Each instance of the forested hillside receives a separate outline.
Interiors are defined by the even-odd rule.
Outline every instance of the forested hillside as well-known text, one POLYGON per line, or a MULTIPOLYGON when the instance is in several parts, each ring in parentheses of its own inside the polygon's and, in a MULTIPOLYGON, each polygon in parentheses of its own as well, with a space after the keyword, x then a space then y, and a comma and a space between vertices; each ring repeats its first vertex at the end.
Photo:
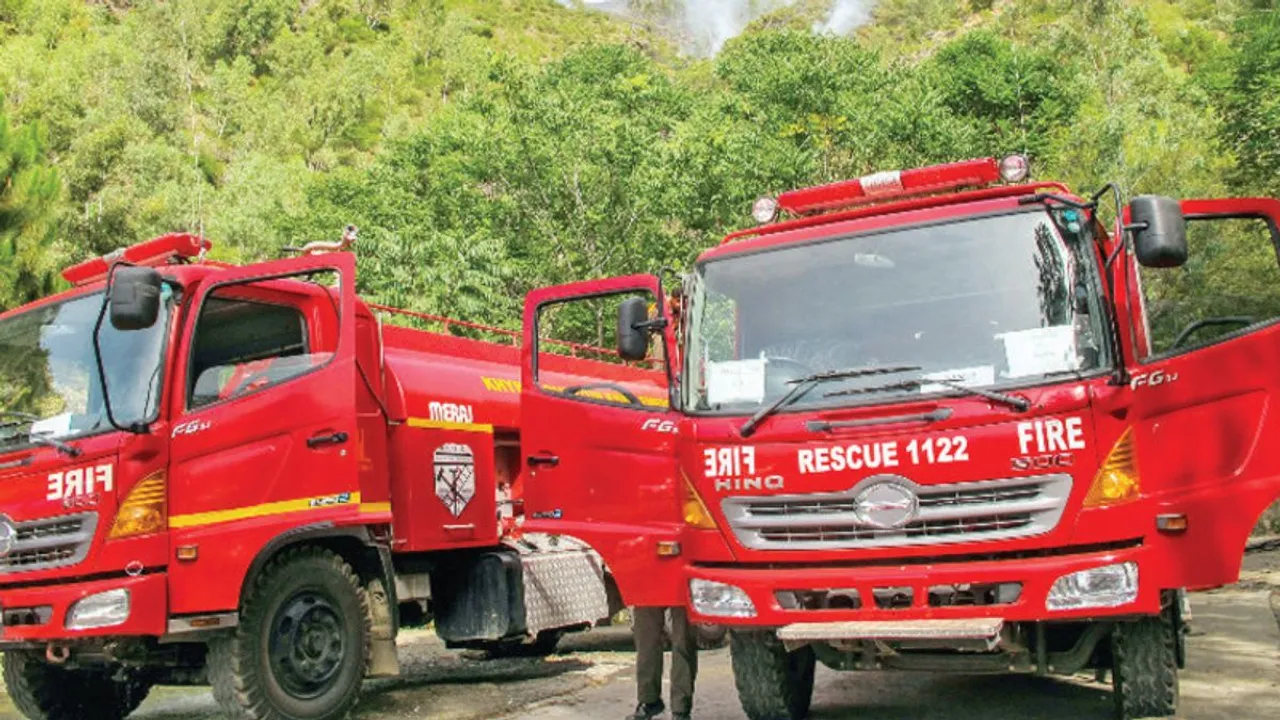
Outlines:
POLYGON ((1280 23, 1273 3, 1256 0, 997 0, 882 0, 868 23, 847 35, 834 35, 830 0, 796 0, 758 18, 712 58, 686 55, 660 19, 673 0, 636 0, 631 22, 556 0, 0 0, 0 88, 4 93, 0 146, 0 308, 55 288, 55 268, 174 228, 202 230, 226 259, 272 258, 282 246, 335 237, 348 222, 360 225, 361 291, 380 301, 512 326, 524 291, 539 284, 684 264, 728 229, 747 223, 750 200, 763 193, 885 169, 1018 150, 1032 154, 1036 172, 1089 190, 1114 179, 1127 191, 1201 195, 1228 191, 1280 193, 1280 23))

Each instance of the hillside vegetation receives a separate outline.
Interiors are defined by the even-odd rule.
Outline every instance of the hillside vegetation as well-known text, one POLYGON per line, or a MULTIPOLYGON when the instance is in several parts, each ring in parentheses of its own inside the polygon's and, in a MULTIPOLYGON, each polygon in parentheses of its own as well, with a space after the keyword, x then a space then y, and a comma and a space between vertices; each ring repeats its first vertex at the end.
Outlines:
POLYGON ((1280 30, 1272 3, 1246 0, 1023 0, 882 0, 869 23, 850 37, 812 34, 830 2, 803 0, 762 18, 710 60, 684 57, 647 22, 629 23, 548 0, 0 0, 0 87, 4 92, 0 163, 22 181, 4 183, 0 207, 0 308, 53 289, 53 271, 67 263, 174 229, 200 230, 217 243, 216 256, 236 260, 275 257, 283 246, 336 236, 347 223, 360 225, 361 291, 380 301, 513 327, 524 291, 539 284, 684 265, 727 230, 745 224, 751 199, 768 192, 885 169, 1019 150, 1032 154, 1037 173, 1088 190, 1114 180, 1126 191, 1190 196, 1280 191, 1275 162, 1280 143, 1280 30))

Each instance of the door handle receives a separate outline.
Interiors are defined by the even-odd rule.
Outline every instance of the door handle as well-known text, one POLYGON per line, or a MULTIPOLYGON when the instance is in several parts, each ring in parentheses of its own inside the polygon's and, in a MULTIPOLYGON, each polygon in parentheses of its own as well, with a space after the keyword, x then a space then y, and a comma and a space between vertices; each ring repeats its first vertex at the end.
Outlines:
POLYGON ((308 448, 314 449, 322 446, 342 444, 348 440, 348 435, 344 432, 339 431, 328 434, 324 434, 313 436, 306 441, 308 448))
POLYGON ((536 468, 540 466, 551 467, 556 467, 559 463, 559 457, 555 455, 544 454, 538 455, 531 455, 527 457, 527 463, 532 468, 536 468))

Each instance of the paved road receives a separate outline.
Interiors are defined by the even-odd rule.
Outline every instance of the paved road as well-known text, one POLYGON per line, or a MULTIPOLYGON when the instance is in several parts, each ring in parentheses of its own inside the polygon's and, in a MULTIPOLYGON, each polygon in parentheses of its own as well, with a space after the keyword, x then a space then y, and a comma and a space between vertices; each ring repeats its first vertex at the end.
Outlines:
MULTIPOLYGON (((443 649, 433 636, 420 632, 402 638, 403 678, 367 683, 359 720, 403 720, 425 718, 448 720, 597 720, 624 717, 633 708, 632 648, 628 632, 618 629, 603 629, 565 639, 560 653, 545 661, 523 660, 477 661, 443 649)), ((1183 676, 1183 717, 1192 720, 1275 720, 1280 714, 1280 554, 1250 560, 1242 583, 1233 589, 1193 596, 1194 616, 1189 665, 1183 676)), ((898 673, 835 673, 820 667, 812 717, 816 720, 856 717, 860 720, 937 719, 962 717, 1081 720, 1110 718, 1110 686, 1096 684, 1089 678, 1050 679, 1021 676, 972 677, 898 673)), ((737 704, 727 650, 703 653, 695 718, 734 720, 744 718, 737 704)), ((212 720, 219 715, 206 689, 159 688, 134 717, 149 720, 212 720)), ((0 700, 0 718, 18 718, 11 706, 0 700)))

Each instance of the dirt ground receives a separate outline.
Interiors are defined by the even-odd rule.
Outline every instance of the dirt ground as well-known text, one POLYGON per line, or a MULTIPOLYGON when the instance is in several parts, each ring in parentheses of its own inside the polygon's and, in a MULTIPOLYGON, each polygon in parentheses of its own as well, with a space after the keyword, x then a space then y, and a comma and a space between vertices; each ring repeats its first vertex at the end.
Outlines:
MULTIPOLYGON (((634 705, 633 645, 625 628, 607 628, 565 638, 557 654, 547 659, 476 660, 465 653, 446 650, 432 634, 413 632, 401 637, 402 677, 368 682, 357 716, 361 720, 402 720, 425 718, 445 720, 593 720, 625 717, 634 705)), ((1191 720, 1270 720, 1280 717, 1280 548, 1247 556, 1239 585, 1194 596, 1188 669, 1182 674, 1182 717, 1191 720)), ((860 720, 929 720, 961 717, 1082 720, 1111 718, 1110 686, 1094 682, 1091 676, 1065 679, 1018 676, 957 676, 905 673, 836 673, 819 667, 812 717, 816 720, 856 717, 860 720)), ((711 720, 744 718, 737 702, 727 649, 701 653, 695 717, 711 720)), ((211 720, 220 716, 207 690, 196 688, 158 688, 133 717, 148 720, 211 720)), ((0 718, 20 718, 6 699, 0 699, 0 718)))

